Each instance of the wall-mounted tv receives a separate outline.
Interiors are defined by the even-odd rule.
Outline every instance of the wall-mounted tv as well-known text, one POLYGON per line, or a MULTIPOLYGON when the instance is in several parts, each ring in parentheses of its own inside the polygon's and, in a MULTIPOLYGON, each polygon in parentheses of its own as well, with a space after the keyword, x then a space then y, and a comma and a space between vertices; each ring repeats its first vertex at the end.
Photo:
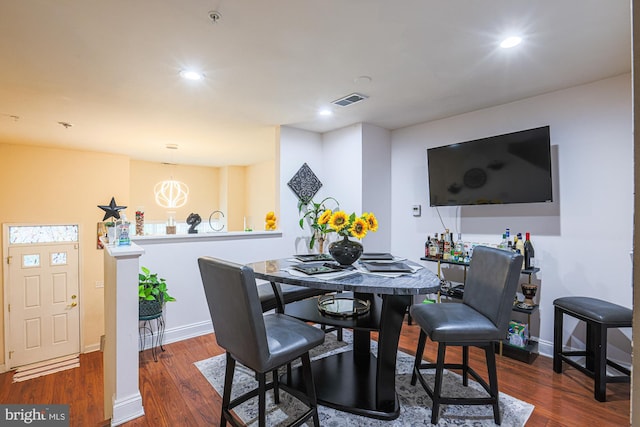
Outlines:
POLYGON ((430 206, 448 206, 552 202, 552 187, 550 141, 550 126, 536 128, 428 149, 427 153, 429 184, 430 206))

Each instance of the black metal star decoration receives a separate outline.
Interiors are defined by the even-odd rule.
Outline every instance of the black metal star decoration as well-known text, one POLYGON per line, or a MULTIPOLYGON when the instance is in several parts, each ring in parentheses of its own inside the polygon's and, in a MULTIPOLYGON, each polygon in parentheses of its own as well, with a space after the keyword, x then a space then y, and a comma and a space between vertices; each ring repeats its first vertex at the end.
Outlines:
POLYGON ((103 220, 104 221, 112 217, 116 219, 120 219, 120 215, 119 211, 128 207, 126 206, 117 206, 114 196, 112 198, 109 205, 98 205, 99 208, 105 211, 105 214, 103 220))

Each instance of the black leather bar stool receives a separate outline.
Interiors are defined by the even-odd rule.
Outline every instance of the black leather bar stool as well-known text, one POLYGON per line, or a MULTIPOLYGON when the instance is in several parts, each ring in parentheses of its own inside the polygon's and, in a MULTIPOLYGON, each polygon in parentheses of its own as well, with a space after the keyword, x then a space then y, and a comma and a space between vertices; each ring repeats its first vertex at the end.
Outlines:
POLYGON ((316 426, 319 426, 316 393, 311 370, 309 350, 324 342, 324 331, 281 313, 263 314, 253 270, 249 267, 209 257, 200 257, 198 261, 208 305, 218 344, 226 350, 226 366, 220 426, 224 427, 227 421, 236 426, 236 421, 231 414, 231 409, 252 398, 258 396, 259 426, 264 427, 266 423, 266 390, 274 389, 274 402, 279 404, 279 389, 281 388, 305 404, 309 409, 290 425, 299 426, 312 417, 316 426), (297 359, 301 359, 306 395, 279 383, 277 369, 297 359), (231 400, 232 385, 236 361, 256 372, 258 387, 231 400), (266 382, 266 372, 272 372, 273 379, 271 383, 266 382))
POLYGON ((554 343, 553 368, 555 372, 562 373, 563 361, 594 379, 594 398, 602 402, 606 401, 606 384, 617 382, 630 382, 630 370, 612 361, 607 359, 607 333, 609 328, 619 328, 632 327, 632 310, 622 306, 594 298, 577 296, 557 298, 554 302, 554 343), (563 350, 563 319, 565 314, 586 322, 587 333, 585 350, 563 350), (624 375, 607 375, 607 366, 611 366, 624 375), (580 363, 572 357, 586 357, 585 362, 580 363))
POLYGON ((414 321, 421 327, 411 384, 415 386, 417 378, 433 402, 431 424, 438 424, 440 405, 445 404, 472 405, 492 405, 495 423, 500 425, 499 396, 495 355, 495 343, 506 337, 513 302, 517 289, 523 258, 520 254, 478 245, 474 250, 466 282, 462 303, 415 304, 411 306, 410 312, 414 321), (462 381, 464 386, 468 386, 468 376, 471 375, 484 389, 489 396, 469 398, 443 395, 442 390, 444 368, 462 370, 462 381), (469 366, 469 346, 481 347, 485 352, 489 384, 476 371, 469 366), (437 363, 423 363, 422 358, 427 336, 433 341, 438 343, 437 363), (462 346, 462 363, 445 363, 445 354, 447 346, 462 346), (421 373, 422 369, 435 369, 435 382, 432 389, 421 373))

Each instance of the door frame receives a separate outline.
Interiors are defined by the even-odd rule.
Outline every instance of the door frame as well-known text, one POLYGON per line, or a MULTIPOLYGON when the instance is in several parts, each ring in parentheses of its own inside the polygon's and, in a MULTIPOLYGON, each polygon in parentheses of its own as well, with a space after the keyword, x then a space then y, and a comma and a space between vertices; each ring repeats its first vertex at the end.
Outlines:
MULTIPOLYGON (((3 305, 3 318, 4 326, 3 331, 4 335, 2 344, 4 352, 4 364, 0 364, 0 373, 16 368, 11 366, 9 356, 10 340, 11 336, 10 331, 11 326, 8 309, 9 299, 8 291, 9 281, 8 254, 10 246, 18 246, 9 244, 9 227, 34 226, 57 226, 72 225, 78 227, 78 240, 75 242, 78 246, 78 301, 82 301, 79 305, 79 319, 78 324, 79 344, 78 353, 82 353, 84 346, 83 328, 84 310, 83 295, 82 257, 81 244, 82 228, 80 222, 68 221, 70 222, 48 223, 2 223, 3 239, 2 251, 3 274, 2 283, 3 305)), ((49 242, 52 243, 65 243, 63 242, 49 242)))

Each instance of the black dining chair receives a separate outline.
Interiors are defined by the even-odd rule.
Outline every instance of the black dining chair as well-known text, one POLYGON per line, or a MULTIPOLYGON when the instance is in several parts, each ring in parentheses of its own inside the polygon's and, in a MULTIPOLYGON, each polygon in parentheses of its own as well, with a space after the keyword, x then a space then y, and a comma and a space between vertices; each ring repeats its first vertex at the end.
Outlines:
POLYGON ((281 313, 263 313, 259 298, 253 270, 249 267, 210 257, 200 257, 198 262, 217 342, 226 352, 226 366, 220 425, 225 426, 227 421, 234 425, 238 425, 230 413, 233 408, 255 396, 259 398, 259 426, 266 426, 266 390, 274 389, 274 402, 279 404, 279 389, 281 388, 308 406, 308 410, 290 425, 299 425, 312 418, 316 426, 319 426, 315 388, 311 371, 309 350, 324 342, 324 333, 319 329, 281 313), (301 358, 303 375, 306 389, 306 395, 279 383, 277 369, 297 359, 301 358), (236 361, 255 371, 258 382, 258 387, 231 400, 233 378, 236 361), (273 380, 267 384, 266 377, 267 372, 272 372, 273 380))
POLYGON ((445 302, 434 304, 413 304, 410 310, 413 320, 421 327, 411 384, 415 386, 417 378, 433 402, 432 409, 431 423, 436 424, 439 418, 439 412, 441 404, 476 405, 492 405, 495 423, 499 425, 501 421, 495 355, 495 344, 506 337, 511 311, 519 280, 523 256, 512 252, 483 246, 474 247, 473 255, 465 283, 462 302, 445 302), (468 398, 462 397, 443 396, 442 386, 444 369, 462 370, 463 385, 467 387, 469 374, 482 386, 489 396, 468 398), (469 365, 469 346, 481 347, 485 352, 489 384, 473 369, 469 365), (427 336, 433 341, 438 343, 437 363, 424 363, 422 359, 427 336), (445 363, 445 353, 448 346, 462 346, 462 363, 445 363), (435 380, 433 390, 420 372, 426 369, 435 369, 435 380))

